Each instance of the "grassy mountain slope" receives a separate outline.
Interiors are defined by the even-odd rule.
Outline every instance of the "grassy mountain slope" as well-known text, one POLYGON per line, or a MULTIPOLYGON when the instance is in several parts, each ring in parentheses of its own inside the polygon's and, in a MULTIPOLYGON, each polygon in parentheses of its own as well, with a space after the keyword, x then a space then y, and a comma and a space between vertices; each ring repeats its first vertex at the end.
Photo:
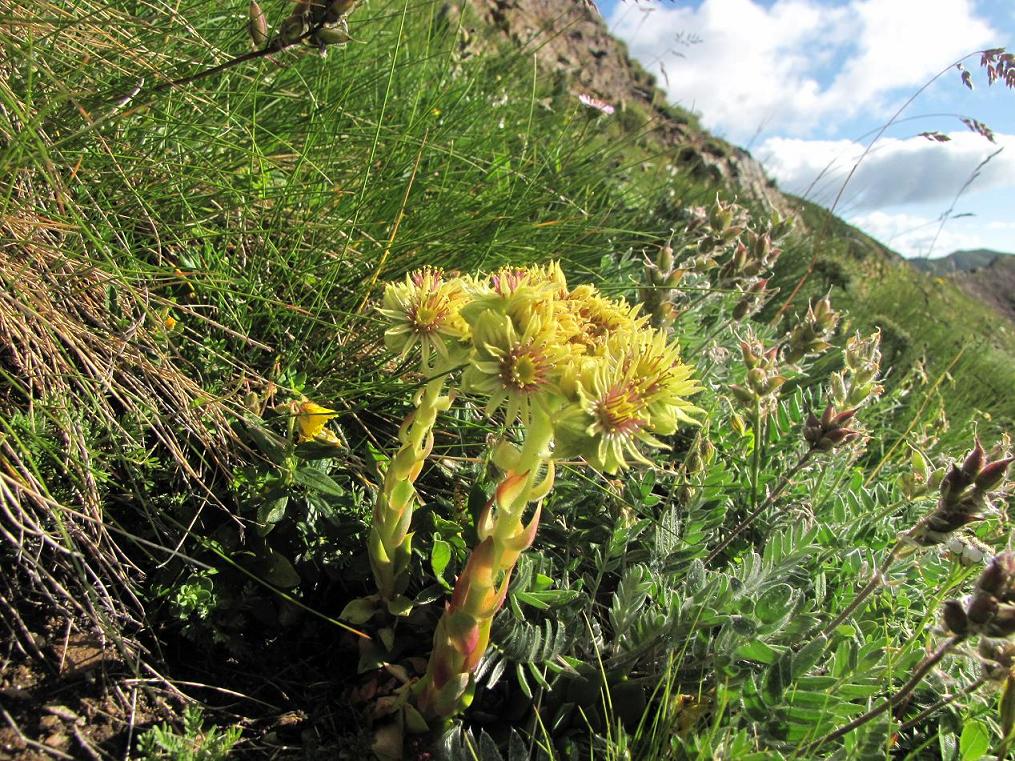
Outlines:
MULTIPOLYGON (((761 212, 772 204, 800 216, 774 276, 782 290, 758 321, 733 319, 739 292, 702 276, 681 282, 674 334, 702 389, 703 426, 682 426, 649 454, 653 468, 616 476, 564 460, 534 548, 519 568, 492 633, 497 646, 467 721, 506 746, 511 722, 526 729, 525 742, 563 757, 656 759, 678 746, 696 760, 802 750, 904 679, 923 658, 938 607, 976 572, 935 551, 892 573, 892 591, 855 610, 834 648, 793 649, 850 604, 867 573, 935 502, 898 494, 897 478, 913 475, 906 441, 917 441, 937 467, 965 454, 974 407, 988 411, 998 427, 1012 417, 1012 343, 986 310, 949 283, 915 276, 898 258, 815 206, 778 194, 746 153, 702 133, 691 116, 671 108, 582 3, 483 0, 461 15, 431 0, 374 0, 355 10, 345 48, 266 55, 180 88, 155 86, 223 63, 248 48, 246 4, 191 0, 171 5, 112 0, 45 0, 18 6, 0 27, 0 372, 0 620, 4 647, 2 753, 123 759, 139 736, 173 745, 153 725, 166 719, 198 746, 213 737, 182 706, 204 704, 209 721, 243 727, 242 758, 366 758, 399 707, 402 685, 429 654, 435 622, 477 536, 477 515, 495 485, 486 446, 521 433, 484 415, 468 394, 438 420, 432 455, 415 486, 420 504, 413 521, 412 616, 368 619, 363 637, 336 619, 347 603, 373 591, 366 536, 386 462, 424 377, 410 361, 386 351, 377 303, 384 285, 427 265, 468 273, 559 259, 570 283, 597 283, 608 296, 640 297, 645 266, 668 243, 693 246, 688 209, 734 194, 761 212), (881 325, 891 387, 829 451, 801 435, 842 352, 801 360, 768 420, 728 391, 749 381, 739 342, 749 329, 776 347, 813 297, 828 291, 853 310, 850 327, 881 325), (335 443, 298 442, 297 419, 306 397, 333 408, 335 443), (578 89, 618 101, 612 118, 579 104, 578 89), (780 321, 775 313, 806 272, 806 281, 780 321)), ((859 751, 957 741, 963 721, 986 733, 992 702, 974 695, 923 734, 888 735, 880 721, 852 739, 859 751)), ((945 677, 911 697, 910 717, 980 672, 978 664, 955 658, 945 677)), ((974 523, 980 540, 998 544, 1005 528, 992 516, 974 523)), ((291 6, 262 3, 274 28, 291 6)), ((422 739, 409 739, 407 757, 429 753, 422 739)), ((476 758, 465 739, 448 758, 476 758)), ((628 416, 625 431, 639 433, 646 421, 628 416)))

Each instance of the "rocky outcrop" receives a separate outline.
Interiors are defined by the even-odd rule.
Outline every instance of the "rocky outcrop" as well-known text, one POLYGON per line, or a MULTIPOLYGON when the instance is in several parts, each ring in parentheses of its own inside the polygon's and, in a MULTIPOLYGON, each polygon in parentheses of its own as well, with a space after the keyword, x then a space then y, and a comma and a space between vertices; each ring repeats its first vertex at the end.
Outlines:
POLYGON ((454 19, 464 10, 468 24, 474 20, 516 46, 533 51, 543 67, 563 74, 576 94, 587 93, 623 108, 636 108, 645 112, 655 124, 654 135, 663 145, 672 148, 675 163, 762 202, 786 214, 795 214, 793 201, 780 193, 761 166, 748 152, 709 135, 694 126, 688 117, 667 105, 665 94, 658 88, 655 78, 629 57, 626 46, 612 36, 591 0, 449 0, 445 14, 454 19))

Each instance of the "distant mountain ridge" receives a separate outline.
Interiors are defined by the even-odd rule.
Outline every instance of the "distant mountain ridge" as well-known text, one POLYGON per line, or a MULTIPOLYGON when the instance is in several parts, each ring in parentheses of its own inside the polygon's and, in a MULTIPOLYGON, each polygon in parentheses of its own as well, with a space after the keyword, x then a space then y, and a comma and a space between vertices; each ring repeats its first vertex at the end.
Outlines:
POLYGON ((986 249, 970 249, 968 250, 957 250, 946 256, 932 259, 920 258, 908 260, 911 265, 924 272, 937 275, 946 275, 958 272, 967 272, 984 269, 992 264, 999 258, 1009 257, 1015 262, 1015 254, 986 249))

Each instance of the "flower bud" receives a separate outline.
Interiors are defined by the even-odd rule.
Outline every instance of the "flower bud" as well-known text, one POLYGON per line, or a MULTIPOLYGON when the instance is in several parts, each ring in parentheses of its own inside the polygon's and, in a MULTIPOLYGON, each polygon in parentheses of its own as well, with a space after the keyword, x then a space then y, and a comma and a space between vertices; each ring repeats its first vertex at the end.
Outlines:
POLYGON ((968 633, 969 625, 965 610, 960 602, 956 600, 946 600, 942 606, 942 611, 944 624, 946 629, 954 634, 962 636, 968 633))
POLYGON ((263 11, 255 0, 251 0, 248 11, 248 17, 247 30, 254 48, 261 49, 267 45, 269 40, 267 20, 263 11))
POLYGON ((986 594, 973 596, 966 609, 966 617, 969 623, 977 627, 982 627, 989 623, 997 613, 998 607, 998 601, 993 597, 986 594))
POLYGON ((756 367, 748 371, 747 378, 749 385, 760 394, 764 392, 768 381, 767 374, 760 367, 756 367))
POLYGON ((961 471, 966 478, 971 480, 974 479, 983 467, 985 454, 979 439, 977 438, 973 449, 966 457, 961 467, 961 471))
POLYGON ((976 589, 988 595, 997 596, 1002 595, 1007 579, 1004 566, 999 561, 999 556, 994 558, 981 574, 976 583, 976 589))
POLYGON ((664 245, 660 250, 656 261, 656 265, 661 272, 671 272, 674 266, 675 262, 673 249, 668 245, 664 245))
POLYGON ((989 623, 984 629, 984 633, 990 636, 1006 638, 1015 634, 1015 606, 1005 604, 997 606, 995 613, 989 623))
POLYGON ((331 24, 337 23, 339 19, 349 14, 356 6, 358 0, 333 0, 328 6, 325 15, 325 22, 331 24))
POLYGON ((311 41, 321 47, 338 44, 339 45, 347 43, 352 39, 348 32, 348 27, 344 17, 339 18, 337 22, 324 24, 310 37, 311 41))
POLYGON ((733 221, 734 217, 734 212, 730 205, 724 204, 717 199, 709 213, 709 223, 713 230, 717 232, 721 232, 729 228, 733 221))
POLYGON ((1012 457, 1002 459, 992 462, 983 467, 976 477, 974 482, 977 490, 981 492, 987 492, 995 488, 1003 481, 1008 467, 1015 459, 1012 457))
POLYGON ((752 405, 757 397, 756 395, 743 386, 735 384, 729 387, 729 389, 739 402, 745 405, 752 405))
POLYGON ((309 28, 306 20, 303 15, 291 15, 282 22, 279 28, 278 36, 283 45, 292 45, 299 41, 309 28))

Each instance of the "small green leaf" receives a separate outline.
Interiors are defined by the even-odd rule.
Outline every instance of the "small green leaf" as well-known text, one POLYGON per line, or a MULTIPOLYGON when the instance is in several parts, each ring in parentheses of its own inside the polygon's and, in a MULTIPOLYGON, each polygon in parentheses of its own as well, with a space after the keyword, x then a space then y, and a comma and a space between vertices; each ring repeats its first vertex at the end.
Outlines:
POLYGON ((575 599, 580 593, 576 590, 545 590, 547 591, 525 592, 517 592, 513 594, 519 601, 541 610, 546 610, 551 607, 565 604, 575 599))
POLYGON ((758 639, 738 647, 735 652, 737 657, 755 661, 767 665, 774 663, 779 653, 758 639))
POLYGON ((257 522, 263 526, 269 529, 284 518, 289 499, 288 495, 273 500, 267 501, 260 506, 257 512, 257 522))
POLYGON ((512 596, 513 599, 531 606, 539 610, 547 610, 550 606, 545 602, 535 593, 521 592, 515 592, 512 596))
POLYGON ((267 568, 263 577, 271 584, 280 588, 291 588, 300 583, 300 576, 290 561, 282 554, 268 547, 267 568))
POLYGON ((387 608, 390 613, 397 617, 408 615, 411 611, 413 606, 413 602, 403 595, 397 595, 387 602, 387 608))
POLYGON ((316 469, 309 467, 297 469, 293 474, 294 480, 307 488, 330 496, 339 497, 343 497, 346 493, 331 477, 316 469))
POLYGON ((432 569, 436 577, 443 581, 443 574, 452 556, 452 550, 450 544, 441 539, 434 539, 430 560, 432 569))
POLYGON ((339 619, 355 625, 359 625, 367 622, 373 615, 377 608, 377 596, 367 596, 369 597, 358 598, 351 601, 345 606, 339 615, 339 619))
POLYGON ((791 587, 786 584, 776 584, 764 592, 757 601, 755 607, 755 613, 762 623, 769 624, 780 620, 792 612, 790 602, 793 593, 791 587))
POLYGON ((990 734, 985 724, 976 720, 967 720, 964 724, 959 743, 961 761, 979 761, 986 753, 990 745, 990 734))

